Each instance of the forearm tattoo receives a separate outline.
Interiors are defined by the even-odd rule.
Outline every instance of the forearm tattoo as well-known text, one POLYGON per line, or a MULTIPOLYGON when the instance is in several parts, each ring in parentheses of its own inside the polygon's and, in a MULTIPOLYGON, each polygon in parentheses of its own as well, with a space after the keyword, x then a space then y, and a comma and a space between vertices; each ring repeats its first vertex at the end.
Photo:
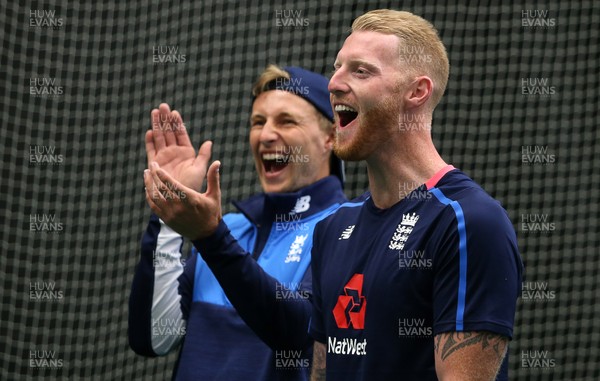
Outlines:
POLYGON ((446 360, 450 356, 457 351, 463 348, 476 345, 481 345, 482 351, 491 348, 499 360, 500 360, 504 357, 508 340, 502 336, 488 332, 452 332, 438 335, 435 340, 434 345, 435 352, 439 354, 442 360, 446 360))
POLYGON ((311 381, 326 381, 326 353, 325 346, 319 343, 314 346, 313 357, 312 371, 311 376, 311 381))

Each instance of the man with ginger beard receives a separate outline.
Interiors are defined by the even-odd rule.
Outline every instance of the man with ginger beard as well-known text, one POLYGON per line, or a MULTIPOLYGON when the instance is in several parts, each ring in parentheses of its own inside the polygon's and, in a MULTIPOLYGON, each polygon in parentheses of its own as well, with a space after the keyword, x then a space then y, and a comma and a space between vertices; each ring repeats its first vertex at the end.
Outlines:
POLYGON ((309 331, 315 340, 312 380, 462 380, 507 380, 507 345, 512 336, 516 303, 522 279, 522 265, 512 224, 502 206, 465 174, 444 161, 434 147, 431 136, 432 113, 442 96, 448 79, 449 65, 446 51, 434 27, 424 19, 407 12, 377 9, 357 18, 334 63, 334 72, 329 84, 330 100, 335 112, 335 132, 334 153, 345 161, 366 160, 370 190, 357 199, 347 203, 317 225, 313 238, 313 312, 309 331))
MULTIPOLYGON (((165 355, 182 344, 173 380, 308 380, 313 341, 307 333, 311 311, 311 289, 310 252, 314 225, 346 201, 342 191, 343 173, 342 162, 332 154, 333 135, 332 126, 333 116, 325 77, 298 67, 280 68, 271 64, 259 77, 254 87, 249 136, 250 146, 263 193, 234 204, 240 212, 221 215, 218 160, 209 165, 211 142, 205 142, 196 154, 179 114, 164 104, 152 111, 153 129, 145 134, 149 168, 144 174, 148 202, 154 214, 142 239, 141 256, 132 285, 129 314, 129 345, 139 354, 151 357, 165 355), (194 247, 184 266, 180 262, 183 236, 193 241, 194 247), (206 193, 199 193, 205 175, 207 179, 206 193)), ((235 177, 233 167, 227 174, 235 177)))

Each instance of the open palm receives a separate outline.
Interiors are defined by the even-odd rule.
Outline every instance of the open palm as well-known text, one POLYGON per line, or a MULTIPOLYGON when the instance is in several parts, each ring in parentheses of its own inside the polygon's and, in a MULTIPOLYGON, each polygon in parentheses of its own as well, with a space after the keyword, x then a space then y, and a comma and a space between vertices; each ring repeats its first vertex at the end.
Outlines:
POLYGON ((151 111, 152 129, 146 132, 145 141, 149 169, 152 162, 157 162, 161 168, 170 174, 170 176, 189 188, 200 191, 207 171, 207 167, 211 154, 212 143, 208 141, 204 142, 196 155, 196 150, 192 145, 180 114, 176 110, 171 111, 168 104, 162 103, 158 108, 151 111))

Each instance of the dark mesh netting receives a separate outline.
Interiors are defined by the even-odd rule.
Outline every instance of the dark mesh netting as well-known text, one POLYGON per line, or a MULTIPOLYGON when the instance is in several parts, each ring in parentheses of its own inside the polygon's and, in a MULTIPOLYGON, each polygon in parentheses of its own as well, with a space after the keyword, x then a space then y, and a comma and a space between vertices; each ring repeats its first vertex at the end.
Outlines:
MULTIPOLYGON (((259 191, 248 142, 251 84, 268 63, 302 66, 328 75, 353 19, 371 8, 408 9, 435 24, 449 52, 451 74, 446 94, 434 115, 433 137, 444 159, 467 173, 505 206, 514 224, 526 269, 523 293, 518 305, 514 340, 510 347, 510 372, 512 380, 600 380, 600 306, 597 295, 600 261, 598 230, 600 171, 598 146, 600 3, 591 0, 531 2, 509 5, 491 1, 462 5, 444 5, 434 1, 380 2, 313 1, 246 3, 236 1, 174 2, 142 1, 50 2, 3 2, 0 8, 2 38, 1 57, 2 222, 0 266, 2 305, 0 312, 0 379, 5 380, 162 380, 169 379, 178 354, 148 360, 132 353, 127 342, 127 302, 141 236, 150 213, 145 201, 142 174, 146 164, 143 136, 150 126, 149 111, 164 101, 181 112, 196 147, 207 138, 214 141, 213 158, 223 161, 221 176, 225 211, 232 210, 230 200, 245 198, 259 191), (307 20, 296 27, 283 25, 289 17, 307 20), (174 58, 167 63, 156 56, 174 58)), ((347 163, 347 196, 356 197, 368 187, 364 164, 347 163)))

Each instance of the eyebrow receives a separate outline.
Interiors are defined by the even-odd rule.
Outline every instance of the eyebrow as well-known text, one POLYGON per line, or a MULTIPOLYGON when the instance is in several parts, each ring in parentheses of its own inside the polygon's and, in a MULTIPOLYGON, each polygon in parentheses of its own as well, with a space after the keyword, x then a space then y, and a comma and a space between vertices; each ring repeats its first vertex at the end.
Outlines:
MULTIPOLYGON (((289 117, 294 119, 298 119, 300 117, 299 116, 288 113, 290 112, 282 112, 278 113, 273 117, 280 118, 285 117, 289 117)), ((250 117, 251 120, 260 118, 264 119, 266 118, 263 114, 259 113, 255 113, 257 114, 252 114, 250 117)))
POLYGON ((288 112, 282 112, 277 114, 276 113, 276 117, 290 117, 295 118, 296 116, 288 112))
MULTIPOLYGON (((360 65, 364 66, 371 70, 379 72, 380 70, 379 66, 376 65, 370 62, 360 59, 354 59, 350 58, 352 59, 347 60, 347 65, 356 65, 354 66, 360 65)), ((336 59, 333 65, 335 67, 339 65, 340 65, 338 60, 336 59)))

